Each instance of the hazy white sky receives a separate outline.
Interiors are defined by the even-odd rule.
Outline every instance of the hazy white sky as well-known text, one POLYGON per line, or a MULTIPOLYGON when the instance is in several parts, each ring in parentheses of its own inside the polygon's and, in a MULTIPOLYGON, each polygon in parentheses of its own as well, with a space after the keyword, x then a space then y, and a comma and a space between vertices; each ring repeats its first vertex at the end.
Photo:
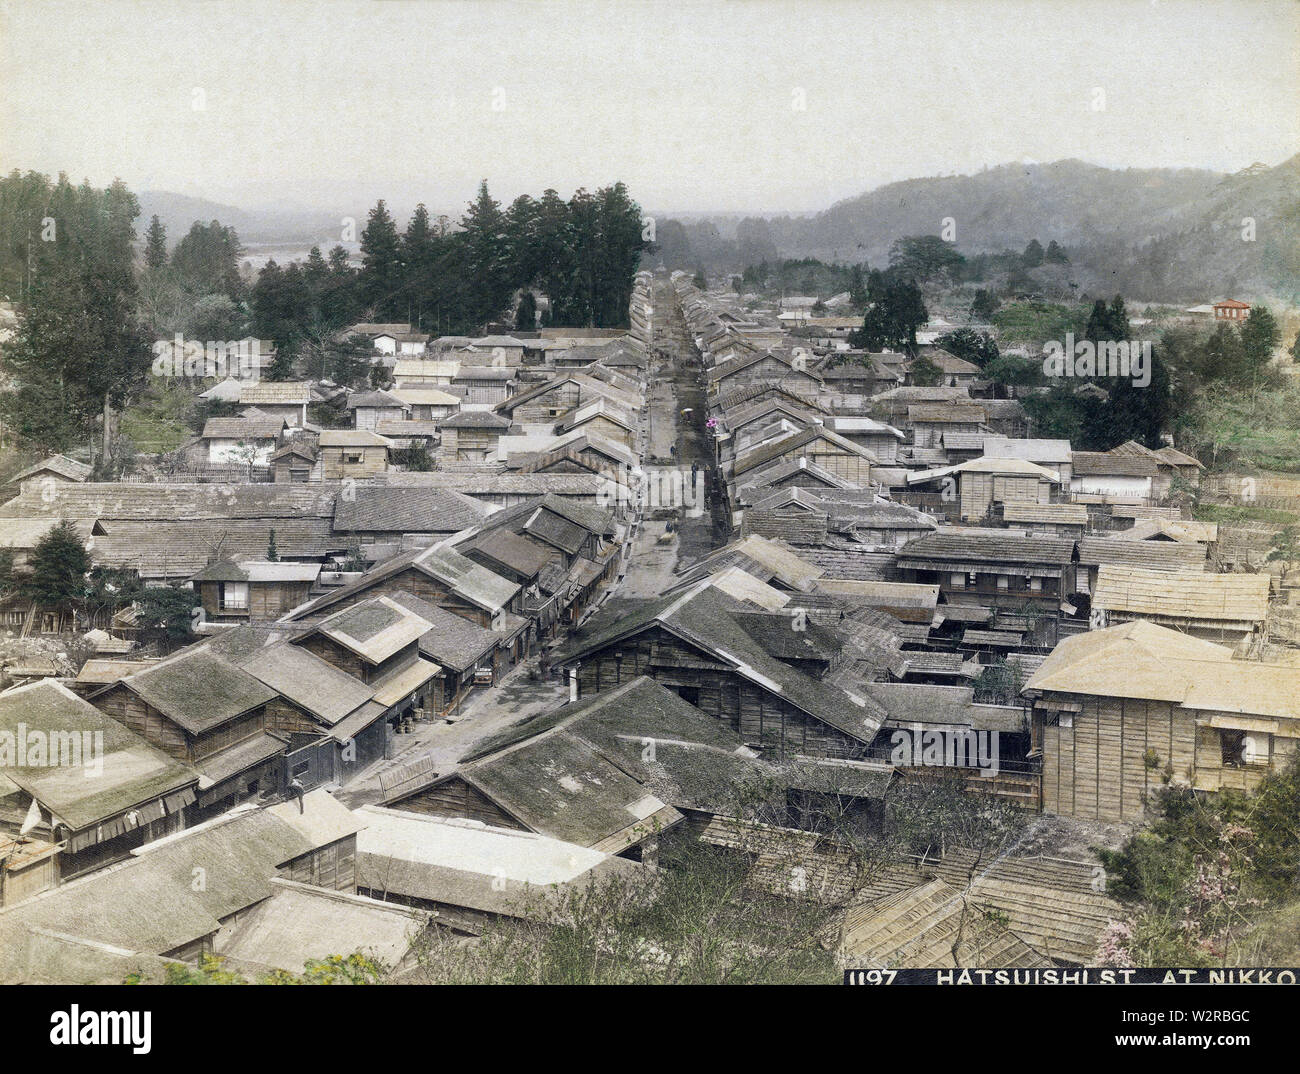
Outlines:
POLYGON ((330 209, 380 198, 458 211, 484 176, 500 199, 553 186, 563 194, 622 178, 649 210, 810 210, 898 178, 979 170, 985 164, 1078 157, 1108 166, 1197 166, 1234 170, 1254 162, 1277 163, 1300 150, 1300 6, 1290 1, 996 0, 650 2, 386 0, 314 3, 297 0, 50 3, 0 0, 0 167, 59 171, 100 184, 120 175, 136 189, 165 189, 253 206, 282 203, 330 209))

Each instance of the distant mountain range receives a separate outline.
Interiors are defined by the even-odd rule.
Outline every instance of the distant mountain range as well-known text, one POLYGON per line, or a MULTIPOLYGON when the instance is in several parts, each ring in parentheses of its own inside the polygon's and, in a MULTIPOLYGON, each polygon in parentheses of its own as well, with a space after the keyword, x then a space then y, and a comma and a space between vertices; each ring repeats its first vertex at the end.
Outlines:
POLYGON ((914 179, 888 184, 808 217, 774 217, 689 222, 683 227, 692 249, 683 251, 670 241, 666 258, 689 262, 669 267, 694 268, 700 260, 713 270, 738 270, 763 248, 785 258, 815 257, 827 261, 887 264, 890 245, 903 235, 939 235, 951 220, 957 248, 966 255, 1024 249, 1033 238, 1045 246, 1054 239, 1071 252, 1071 281, 1082 291, 1118 291, 1151 301, 1178 301, 1230 294, 1300 301, 1300 159, 1300 154, 1275 167, 1256 165, 1232 175, 1200 169, 1109 169, 1076 160, 1000 166, 967 176, 914 179), (734 250, 735 262, 722 264, 734 250))
POLYGON ((153 215, 158 215, 166 229, 169 245, 174 245, 196 221, 206 223, 214 219, 226 226, 233 226, 244 244, 319 244, 325 249, 339 241, 341 216, 351 215, 359 221, 358 232, 364 224, 366 209, 356 210, 350 214, 305 210, 249 210, 230 205, 172 192, 147 190, 138 193, 142 214, 137 223, 137 232, 142 235, 153 215))

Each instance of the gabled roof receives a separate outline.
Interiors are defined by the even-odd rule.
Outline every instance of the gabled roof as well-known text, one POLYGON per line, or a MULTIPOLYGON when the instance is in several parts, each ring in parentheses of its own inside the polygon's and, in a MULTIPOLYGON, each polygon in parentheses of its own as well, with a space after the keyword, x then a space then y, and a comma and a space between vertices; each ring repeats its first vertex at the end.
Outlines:
POLYGON ((477 428, 501 431, 509 428, 511 424, 510 419, 501 414, 496 413, 490 410, 462 410, 441 420, 440 427, 444 429, 477 428))
POLYGON ((1231 650, 1143 620, 1064 638, 1025 684, 1022 692, 1033 695, 1050 692, 1169 701, 1191 709, 1300 719, 1300 667, 1233 659, 1231 650))
POLYGON ((1032 477, 1058 484, 1061 478, 1057 472, 1019 458, 997 458, 982 456, 956 465, 914 472, 907 475, 908 484, 926 483, 954 474, 972 473, 1032 477))
POLYGON ((392 600, 429 622, 432 628, 420 637, 419 652, 441 665, 461 673, 476 665, 500 643, 502 636, 446 609, 441 608, 405 591, 397 591, 390 595, 392 600))
POLYGON ((1110 452, 1087 452, 1077 451, 1072 453, 1072 464, 1073 474, 1078 477, 1089 476, 1122 476, 1145 477, 1156 476, 1159 472, 1159 466, 1156 460, 1146 455, 1134 454, 1117 454, 1110 452))
POLYGON ((1207 565, 1206 546, 1195 542, 1153 541, 1129 538, 1125 532, 1111 537, 1084 537, 1078 541, 1078 559, 1081 564, 1088 565, 1112 564, 1146 568, 1163 572, 1176 571, 1187 573, 1205 570, 1207 565))
POLYGON ((389 394, 393 396, 403 405, 408 407, 417 406, 452 406, 461 404, 461 398, 457 395, 432 387, 402 387, 393 389, 389 394))
POLYGON ((229 661, 204 647, 189 648, 151 667, 121 679, 120 683, 191 734, 200 734, 220 726, 269 701, 276 695, 274 691, 229 661))
POLYGON ((434 626, 429 621, 385 594, 351 606, 325 619, 316 625, 315 631, 361 657, 370 664, 378 665, 419 639, 434 626))
POLYGON ((354 393, 347 400, 347 409, 352 410, 359 408, 392 408, 409 409, 409 404, 390 391, 375 390, 364 392, 354 393))
POLYGON ((201 435, 202 439, 230 439, 239 440, 276 439, 288 425, 285 418, 261 417, 256 418, 240 417, 226 417, 224 418, 210 418, 206 421, 201 435))
POLYGON ((284 582, 315 582, 321 570, 320 563, 299 563, 290 561, 234 560, 227 559, 212 563, 191 577, 189 581, 243 581, 257 583, 284 582))
POLYGON ((1072 462, 1072 452, 1070 441, 1062 439, 1021 439, 986 435, 982 437, 983 445, 983 454, 994 458, 1011 459, 1021 459, 1040 464, 1048 465, 1072 462))
POLYGON ((251 383, 242 383, 239 401, 241 405, 297 405, 310 403, 310 385, 306 382, 282 382, 260 381, 251 383))
POLYGON ((646 869, 638 862, 536 833, 491 826, 472 820, 434 816, 366 804, 355 812, 365 826, 357 838, 358 884, 379 893, 503 915, 527 915, 532 908, 549 908, 558 893, 600 877, 642 875, 646 869))
POLYGON ((1008 564, 1014 569, 1015 564, 1043 564, 1063 566, 1072 562, 1075 544, 1074 540, 1037 536, 1023 536, 998 530, 969 527, 941 527, 938 531, 920 537, 904 546, 897 554, 899 566, 906 567, 909 560, 946 560, 977 563, 988 562, 1008 564))
POLYGON ((759 535, 748 535, 712 551, 701 560, 681 572, 682 584, 689 584, 729 566, 740 566, 764 581, 775 579, 791 590, 804 592, 811 591, 826 572, 785 545, 759 535))
POLYGON ((276 692, 331 727, 371 700, 374 692, 371 687, 300 646, 284 642, 260 649, 241 665, 244 670, 276 692))
POLYGON ((778 440, 761 445, 738 456, 734 465, 734 473, 737 477, 789 452, 805 446, 817 440, 824 440, 847 454, 854 454, 872 463, 880 461, 874 454, 857 444, 844 438, 823 425, 815 425, 790 434, 778 440))
POLYGON ((438 581, 462 599, 493 614, 507 606, 521 587, 468 558, 444 542, 429 548, 403 553, 386 560, 354 581, 293 610, 286 618, 300 619, 323 612, 333 605, 362 593, 375 585, 408 569, 414 569, 438 581))
POLYGON ((986 410, 980 405, 957 403, 921 404, 909 405, 907 409, 907 422, 912 423, 921 422, 925 423, 982 424, 987 420, 986 410))
POLYGON ((531 578, 558 558, 558 553, 548 545, 498 527, 460 546, 467 552, 476 551, 490 560, 516 572, 526 578, 531 578))
POLYGON ((53 473, 70 481, 79 482, 87 480, 93 472, 93 466, 79 462, 61 454, 54 454, 33 465, 20 471, 8 479, 8 483, 15 483, 40 473, 47 472, 53 473))
MULTIPOLYGON (((272 881, 283 864, 356 833, 363 824, 324 790, 314 790, 302 799, 262 809, 247 804, 204 824, 152 842, 134 851, 133 859, 77 879, 0 912, 0 929, 43 929, 136 952, 159 953, 179 948, 216 933, 223 921, 269 897, 274 891, 272 881), (201 861, 207 883, 194 885, 194 866, 201 861)), ((0 941, 1 958, 9 943, 0 941)))
POLYGON ((377 447, 386 448, 391 446, 391 441, 371 431, 363 429, 341 429, 339 430, 322 430, 319 436, 319 443, 322 448, 377 447))

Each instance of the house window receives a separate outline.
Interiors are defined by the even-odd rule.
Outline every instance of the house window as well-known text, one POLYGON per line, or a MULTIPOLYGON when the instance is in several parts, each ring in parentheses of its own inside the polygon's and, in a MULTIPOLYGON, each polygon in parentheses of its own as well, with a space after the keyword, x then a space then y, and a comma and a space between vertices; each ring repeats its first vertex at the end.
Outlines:
POLYGON ((1241 766, 1244 762, 1243 754, 1246 735, 1244 731, 1226 730, 1220 730, 1221 756, 1222 764, 1226 766, 1241 766))
POLYGON ((1037 577, 1032 577, 1029 581, 1029 589, 1034 592, 1042 591, 1042 579, 1037 577))
POLYGON ((362 452, 344 452, 344 460, 345 464, 360 464, 362 461, 362 452))
POLYGON ((966 580, 965 573, 963 572, 952 573, 950 577, 950 583, 953 588, 964 588, 966 580))
POLYGON ((309 761, 301 761, 292 766, 290 775, 294 778, 308 774, 311 766, 309 761))
POLYGON ((220 610, 244 610, 248 608, 249 597, 248 582, 224 582, 219 584, 220 588, 220 610))
POLYGON ((1009 589, 1009 577, 1004 575, 999 575, 997 578, 997 588, 1000 590, 1005 590, 1009 589))
POLYGON ((699 689, 696 687, 678 686, 674 688, 680 697, 689 704, 696 706, 699 704, 699 689))

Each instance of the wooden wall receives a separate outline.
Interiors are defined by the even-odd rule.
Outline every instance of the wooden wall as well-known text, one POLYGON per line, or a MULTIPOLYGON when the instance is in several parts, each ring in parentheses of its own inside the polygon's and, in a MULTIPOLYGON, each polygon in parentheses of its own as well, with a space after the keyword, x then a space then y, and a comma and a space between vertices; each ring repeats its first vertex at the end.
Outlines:
MULTIPOLYGON (((1070 727, 1046 724, 1042 728, 1043 811, 1116 823, 1141 818, 1149 793, 1163 784, 1162 771, 1171 763, 1175 779, 1186 779, 1194 770, 1196 749, 1194 721, 1168 702, 1075 696, 1070 699, 1082 705, 1082 711, 1073 713, 1070 727), (1146 765, 1147 750, 1153 750, 1158 760, 1155 768, 1146 765)), ((1050 701, 1041 701, 1035 708, 1036 721, 1052 708, 1050 701)))
POLYGON ((517 830, 528 830, 485 795, 462 778, 454 776, 392 804, 393 808, 439 817, 473 819, 489 825, 517 830))
POLYGON ((771 751, 856 759, 864 754, 869 744, 854 739, 801 711, 788 700, 761 687, 685 644, 664 629, 653 627, 582 660, 578 675, 580 696, 589 696, 646 674, 679 694, 703 711, 725 721, 748 744, 771 751))

